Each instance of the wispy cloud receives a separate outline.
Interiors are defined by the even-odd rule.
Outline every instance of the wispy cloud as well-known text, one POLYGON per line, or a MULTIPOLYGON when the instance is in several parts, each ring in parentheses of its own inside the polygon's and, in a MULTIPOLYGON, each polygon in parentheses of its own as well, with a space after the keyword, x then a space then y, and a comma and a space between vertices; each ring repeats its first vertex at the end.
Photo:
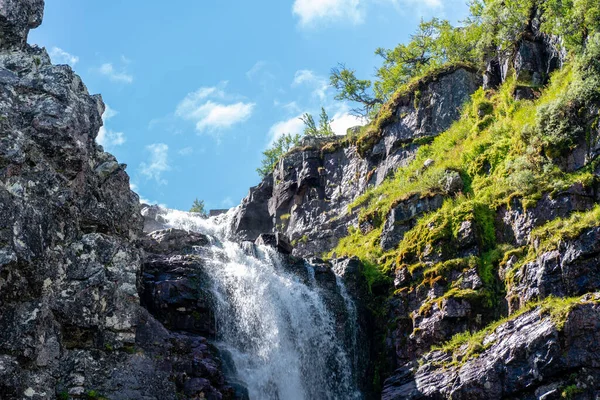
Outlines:
POLYGON ((319 22, 328 21, 337 21, 344 20, 356 24, 361 23, 364 18, 364 11, 359 0, 295 0, 292 9, 294 14, 299 17, 301 26, 309 26, 319 22))
POLYGON ((185 147, 179 150, 178 153, 179 155, 186 156, 191 155, 193 152, 193 148, 189 146, 187 147, 185 147))
POLYGON ((274 106, 282 108, 284 110, 289 113, 297 113, 301 111, 301 110, 296 101, 292 101, 287 103, 282 103, 277 100, 274 101, 274 106))
POLYGON ((170 170, 171 168, 168 161, 168 154, 169 146, 163 143, 155 143, 145 147, 148 153, 149 151, 149 157, 147 162, 142 162, 140 165, 140 172, 148 179, 154 179, 159 184, 166 184, 169 182, 162 177, 163 173, 170 170))
POLYGON ((112 118, 118 114, 118 112, 110 107, 107 103, 103 114, 102 118, 104 125, 100 129, 96 138, 96 142, 104 147, 108 151, 112 151, 115 147, 123 145, 126 141, 125 133, 111 130, 106 127, 107 122, 112 118))
POLYGON ((246 75, 249 80, 253 80, 254 79, 264 70, 267 65, 268 64, 264 61, 261 60, 256 62, 252 68, 246 72, 246 75))
POLYGON ((228 82, 223 82, 219 85, 214 87, 203 87, 194 92, 188 94, 178 105, 175 114, 177 117, 194 122, 197 131, 201 133, 207 131, 211 132, 224 130, 229 128, 236 124, 246 121, 252 114, 256 103, 237 101, 241 96, 229 95, 225 91, 228 82))
POLYGON ((301 119, 300 120, 301 114, 287 120, 280 121, 271 126, 269 130, 268 139, 268 147, 270 147, 277 139, 285 134, 298 134, 302 133, 304 129, 304 125, 301 119))
POLYGON ((58 47, 54 47, 50 50, 49 54, 54 63, 63 64, 68 64, 73 67, 79 62, 79 57, 71 54, 58 47))
POLYGON ((296 71, 292 84, 292 87, 297 87, 303 85, 310 86, 313 90, 312 94, 322 100, 326 99, 326 93, 329 87, 329 85, 326 78, 322 76, 316 74, 311 70, 304 69, 296 71))
POLYGON ((311 27, 333 22, 344 22, 354 24, 359 24, 364 22, 368 6, 371 5, 392 4, 399 12, 404 12, 408 10, 417 10, 421 13, 428 13, 432 11, 438 11, 444 7, 444 3, 448 3, 454 0, 418 0, 295 0, 292 7, 292 11, 299 19, 300 26, 305 27, 311 27))
POLYGON ((114 82, 124 83, 129 84, 133 82, 133 76, 125 71, 124 69, 118 70, 114 67, 112 63, 105 63, 98 68, 98 72, 102 75, 105 76, 114 82))

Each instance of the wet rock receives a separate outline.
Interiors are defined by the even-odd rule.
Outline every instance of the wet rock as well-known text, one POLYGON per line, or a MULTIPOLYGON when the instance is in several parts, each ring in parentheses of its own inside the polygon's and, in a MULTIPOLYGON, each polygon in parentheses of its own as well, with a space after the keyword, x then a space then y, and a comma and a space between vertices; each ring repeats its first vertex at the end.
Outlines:
POLYGON ((532 229, 556 218, 563 218, 575 211, 583 211, 591 209, 596 202, 595 191, 595 187, 585 187, 580 184, 575 184, 566 190, 553 195, 545 194, 542 197, 536 204, 525 209, 522 204, 520 199, 513 199, 510 208, 506 207, 502 207, 498 213, 498 224, 500 229, 497 230, 497 235, 499 240, 515 244, 519 246, 526 244, 532 229))
MULTIPOLYGON (((105 107, 99 95, 90 95, 80 78, 68 65, 54 66, 45 50, 25 44, 28 31, 41 23, 44 2, 40 0, 0 0, 0 198, 0 396, 4 399, 48 399, 60 396, 82 397, 91 391, 110 399, 175 399, 189 379, 200 378, 209 380, 213 398, 231 398, 233 392, 224 383, 217 357, 204 338, 194 334, 169 332, 141 306, 143 252, 138 246, 142 241, 143 218, 140 212, 139 197, 131 191, 126 167, 95 143, 105 107)), ((203 306, 192 280, 174 282, 181 271, 157 267, 145 277, 167 291, 155 290, 156 296, 147 302, 163 311, 178 304, 203 306)), ((207 238, 169 231, 155 234, 150 240, 158 253, 185 252, 191 247, 205 243, 207 238)), ((178 318, 177 307, 165 322, 183 331, 190 325, 178 318)), ((190 267, 183 259, 178 266, 190 267)), ((194 327, 200 331, 211 329, 194 327)))
POLYGON ((241 204, 237 209, 232 224, 233 231, 240 240, 249 240, 254 241, 262 233, 270 233, 273 229, 273 224, 271 215, 269 213, 269 200, 273 193, 273 177, 269 174, 258 186, 251 188, 247 197, 243 199, 241 204))
POLYGON ((577 238, 562 242, 556 250, 543 253, 534 261, 526 264, 514 272, 513 283, 508 293, 507 298, 519 299, 517 303, 511 303, 513 311, 523 306, 528 302, 532 300, 545 298, 549 296, 564 297, 572 297, 596 290, 600 285, 600 275, 595 267, 600 261, 600 228, 593 228, 585 231, 577 238))
POLYGON ((291 254, 293 249, 293 248, 288 239, 284 235, 279 233, 273 234, 262 234, 256 239, 255 244, 259 246, 269 246, 274 248, 278 251, 283 254, 291 254))
POLYGON ((210 241, 207 236, 196 232, 170 228, 169 229, 153 231, 146 236, 143 245, 147 252, 158 254, 188 254, 193 253, 195 247, 208 245, 210 241))
POLYGON ((164 213, 164 209, 156 205, 143 205, 141 210, 141 214, 143 218, 144 223, 143 230, 146 233, 150 233, 157 230, 161 230, 168 229, 168 222, 162 214, 164 213))

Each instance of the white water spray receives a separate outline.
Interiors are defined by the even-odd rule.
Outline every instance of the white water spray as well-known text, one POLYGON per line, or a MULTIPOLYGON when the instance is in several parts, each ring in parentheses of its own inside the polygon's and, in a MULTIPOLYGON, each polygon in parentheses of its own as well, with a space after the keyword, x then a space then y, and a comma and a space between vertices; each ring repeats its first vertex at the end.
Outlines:
MULTIPOLYGON (((229 240, 232 211, 227 214, 206 219, 194 214, 169 209, 168 214, 162 216, 170 227, 200 232, 212 238, 206 270, 213 282, 212 292, 216 302, 216 312, 219 348, 230 353, 236 369, 238 378, 244 382, 252 400, 357 400, 363 398, 356 387, 355 377, 356 359, 356 331, 348 344, 340 337, 332 304, 327 304, 324 294, 316 285, 313 267, 307 267, 308 282, 287 270, 281 258, 273 249, 262 246, 244 246, 229 240)), ((350 325, 355 325, 356 310, 342 283, 339 279, 337 287, 348 318, 354 319, 350 325)))

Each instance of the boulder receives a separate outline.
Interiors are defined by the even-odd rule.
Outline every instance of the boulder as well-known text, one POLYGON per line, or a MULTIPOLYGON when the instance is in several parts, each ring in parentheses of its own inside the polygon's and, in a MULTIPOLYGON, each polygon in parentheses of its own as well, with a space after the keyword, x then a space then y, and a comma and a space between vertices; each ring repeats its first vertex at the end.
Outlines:
POLYGON ((412 229, 416 223, 418 217, 428 212, 434 211, 442 206, 444 198, 442 195, 437 195, 422 197, 417 194, 401 202, 391 210, 386 220, 381 236, 381 246, 383 250, 388 250, 397 246, 403 238, 405 233, 412 229))
POLYGON ((283 254, 291 254, 293 249, 292 245, 290 244, 289 239, 279 232, 274 234, 263 234, 259 235, 255 242, 256 246, 267 246, 275 248, 279 252, 283 254))

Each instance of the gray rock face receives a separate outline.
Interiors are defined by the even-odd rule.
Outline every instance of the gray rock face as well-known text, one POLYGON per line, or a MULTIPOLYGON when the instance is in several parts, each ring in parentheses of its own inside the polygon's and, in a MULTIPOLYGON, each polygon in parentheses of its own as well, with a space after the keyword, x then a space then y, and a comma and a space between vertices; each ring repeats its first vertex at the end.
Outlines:
POLYGON ((513 309, 522 308, 528 301, 545 298, 549 296, 564 297, 572 297, 596 290, 600 285, 600 274, 596 267, 600 261, 600 228, 593 228, 585 231, 578 238, 560 243, 558 249, 541 254, 535 261, 524 265, 514 273, 514 282, 507 295, 507 299, 514 299, 510 304, 513 309))
MULTIPOLYGON (((485 75, 485 88, 494 88, 506 80, 512 73, 516 74, 517 82, 527 86, 538 87, 544 85, 552 72, 562 67, 568 56, 560 38, 540 32, 541 17, 537 14, 532 20, 513 51, 500 52, 498 56, 489 60, 485 75)), ((525 87, 520 87, 517 96, 522 98, 525 87)))
POLYGON ((535 309, 505 323, 486 336, 481 342, 482 350, 479 354, 464 360, 459 359, 465 348, 456 349, 454 356, 459 358, 458 365, 452 363, 452 355, 439 351, 434 351, 424 356, 420 365, 408 365, 396 371, 393 377, 386 381, 382 396, 384 400, 401 399, 479 399, 483 398, 498 399, 559 399, 563 389, 575 382, 579 383, 579 399, 591 399, 600 389, 600 383, 597 379, 600 365, 598 361, 599 348, 600 308, 598 302, 600 295, 596 293, 583 298, 564 316, 551 317, 535 309))
POLYGON ((38 27, 42 22, 44 7, 44 0, 0 0, 0 48, 22 47, 26 43, 29 30, 38 27))
POLYGON ((448 129, 453 122, 457 120, 460 115, 460 108, 482 84, 482 79, 476 71, 465 67, 460 67, 450 73, 444 74, 421 86, 415 92, 409 93, 398 101, 398 106, 395 113, 397 121, 384 128, 385 146, 388 153, 401 142, 406 142, 416 138, 434 136, 448 129))
POLYGON ((520 246, 524 245, 528 242, 531 231, 536 227, 540 226, 549 221, 558 218, 563 218, 575 211, 585 211, 591 209, 596 203, 597 200, 595 187, 585 187, 580 184, 576 184, 566 190, 552 196, 546 194, 532 207, 525 209, 518 198, 513 201, 510 208, 502 207, 498 213, 498 221, 497 225, 501 228, 496 232, 499 240, 511 243, 520 246))
POLYGON ((248 196, 244 198, 235 216, 233 223, 233 229, 241 240, 248 240, 252 241, 256 240, 261 233, 270 233, 273 229, 273 219, 269 213, 269 199, 271 198, 273 190, 273 180, 272 176, 267 176, 258 186, 251 188, 248 196))
MULTIPOLYGON (((92 392, 110 399, 176 399, 178 391, 190 398, 202 396, 213 399, 232 398, 233 392, 225 386, 218 361, 205 339, 189 332, 170 332, 140 305, 140 295, 143 252, 137 246, 143 225, 138 196, 130 190, 126 167, 95 143, 105 105, 99 95, 90 95, 79 77, 67 66, 52 66, 46 50, 26 45, 27 32, 41 23, 44 2, 40 0, 0 0, 0 205, 0 394, 1 399, 54 399, 60 396, 83 397, 92 392)), ((184 252, 190 247, 207 243, 204 237, 167 232, 149 237, 160 253, 184 252)), ((157 295, 152 304, 163 304, 164 298, 157 295)), ((185 324, 177 320, 171 325, 185 324)))
POLYGON ((387 251, 397 246, 403 238, 405 233, 414 227, 418 218, 424 214, 439 209, 442 205, 445 198, 441 195, 436 195, 422 198, 417 194, 399 204, 391 210, 386 220, 383 231, 381 235, 381 246, 383 250, 387 251))
POLYGON ((355 146, 335 146, 336 140, 307 141, 302 149, 286 156, 277 166, 272 177, 268 177, 244 199, 234 222, 234 231, 240 239, 254 240, 258 234, 270 232, 273 228, 289 237, 294 245, 294 256, 320 255, 336 246, 340 238, 346 236, 348 227, 357 224, 357 215, 347 211, 347 206, 371 185, 378 185, 399 167, 410 162, 419 146, 411 143, 415 139, 434 136, 447 129, 460 114, 460 107, 481 84, 481 77, 477 72, 460 66, 422 84, 419 89, 400 100, 395 113, 395 120, 383 129, 382 138, 362 157, 355 146))

